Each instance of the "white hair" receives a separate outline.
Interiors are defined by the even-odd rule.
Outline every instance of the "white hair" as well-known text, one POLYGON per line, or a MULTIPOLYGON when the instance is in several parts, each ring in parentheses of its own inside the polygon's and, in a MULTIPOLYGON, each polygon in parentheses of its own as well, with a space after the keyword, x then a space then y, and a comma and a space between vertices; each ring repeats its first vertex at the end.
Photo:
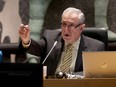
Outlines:
POLYGON ((72 7, 70 7, 65 10, 64 11, 62 14, 62 18, 65 13, 71 13, 69 14, 76 13, 78 15, 78 19, 81 25, 82 24, 85 22, 85 17, 82 11, 79 9, 72 7))

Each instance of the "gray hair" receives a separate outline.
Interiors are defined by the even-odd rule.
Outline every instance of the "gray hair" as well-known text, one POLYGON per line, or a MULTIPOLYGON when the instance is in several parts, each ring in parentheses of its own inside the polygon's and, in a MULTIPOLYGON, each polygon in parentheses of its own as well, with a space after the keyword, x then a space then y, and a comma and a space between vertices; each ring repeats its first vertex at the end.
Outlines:
POLYGON ((85 17, 82 11, 78 9, 73 7, 70 7, 65 10, 64 11, 62 14, 62 18, 64 14, 68 12, 68 13, 73 14, 71 13, 76 13, 78 15, 78 19, 81 25, 82 24, 85 22, 85 17))

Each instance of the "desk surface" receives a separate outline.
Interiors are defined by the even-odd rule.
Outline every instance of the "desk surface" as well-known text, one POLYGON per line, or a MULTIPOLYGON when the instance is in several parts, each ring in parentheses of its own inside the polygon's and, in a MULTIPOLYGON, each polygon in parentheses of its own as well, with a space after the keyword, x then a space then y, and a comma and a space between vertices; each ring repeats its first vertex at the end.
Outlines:
POLYGON ((89 78, 85 79, 45 79, 43 82, 43 87, 116 87, 116 78, 94 78, 92 79, 89 78))

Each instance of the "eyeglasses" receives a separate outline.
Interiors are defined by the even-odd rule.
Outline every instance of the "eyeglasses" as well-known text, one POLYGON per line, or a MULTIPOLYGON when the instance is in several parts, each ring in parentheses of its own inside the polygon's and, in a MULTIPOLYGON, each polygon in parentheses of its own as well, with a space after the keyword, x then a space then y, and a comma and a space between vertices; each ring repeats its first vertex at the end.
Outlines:
POLYGON ((62 22, 61 25, 61 26, 64 30, 67 26, 69 30, 70 28, 71 30, 75 29, 79 26, 83 24, 79 24, 75 26, 74 25, 74 24, 67 25, 67 24, 62 22))

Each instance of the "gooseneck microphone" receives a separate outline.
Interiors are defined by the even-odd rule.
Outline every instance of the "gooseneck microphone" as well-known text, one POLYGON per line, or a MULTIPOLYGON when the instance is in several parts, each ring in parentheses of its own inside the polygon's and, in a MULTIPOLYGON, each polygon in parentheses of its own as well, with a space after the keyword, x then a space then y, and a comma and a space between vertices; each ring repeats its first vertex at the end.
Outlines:
POLYGON ((43 64, 44 64, 50 54, 56 45, 57 45, 58 41, 55 41, 52 47, 47 55, 42 63, 43 64))

